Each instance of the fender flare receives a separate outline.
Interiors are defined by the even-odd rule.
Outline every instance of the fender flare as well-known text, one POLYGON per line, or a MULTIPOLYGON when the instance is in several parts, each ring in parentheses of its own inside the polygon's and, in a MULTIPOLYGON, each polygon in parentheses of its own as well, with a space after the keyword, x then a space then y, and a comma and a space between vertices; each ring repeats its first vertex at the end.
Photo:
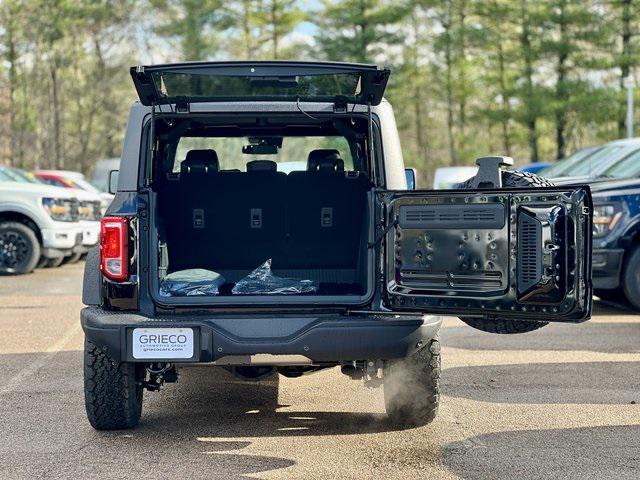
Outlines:
POLYGON ((0 214, 5 213, 17 213, 23 215, 27 217, 41 230, 48 227, 42 223, 42 218, 43 212, 38 212, 31 208, 25 207, 25 205, 20 203, 8 202, 3 201, 0 205, 0 214))
POLYGON ((95 246, 88 251, 85 263, 83 281, 82 302, 86 305, 94 305, 99 306, 103 304, 102 285, 102 276, 100 270, 99 246, 95 246))
POLYGON ((629 247, 632 243, 632 239, 640 234, 640 215, 636 215, 632 220, 625 228, 623 232, 620 237, 621 241, 621 245, 624 247, 629 247))

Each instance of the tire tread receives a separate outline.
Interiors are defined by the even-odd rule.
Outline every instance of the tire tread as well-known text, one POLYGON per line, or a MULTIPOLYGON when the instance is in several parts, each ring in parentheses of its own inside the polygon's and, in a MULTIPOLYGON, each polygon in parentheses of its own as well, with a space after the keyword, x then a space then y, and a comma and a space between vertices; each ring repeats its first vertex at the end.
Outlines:
POLYGON ((136 364, 114 361, 107 352, 85 339, 84 389, 86 410, 89 421, 93 427, 99 430, 130 429, 137 425, 141 414, 142 402, 142 387, 138 381, 136 373, 136 364))
POLYGON ((384 389, 385 407, 390 420, 393 424, 412 426, 424 425, 433 421, 438 413, 440 397, 441 353, 439 339, 433 338, 429 344, 406 358, 390 361, 385 368, 384 377, 384 389))

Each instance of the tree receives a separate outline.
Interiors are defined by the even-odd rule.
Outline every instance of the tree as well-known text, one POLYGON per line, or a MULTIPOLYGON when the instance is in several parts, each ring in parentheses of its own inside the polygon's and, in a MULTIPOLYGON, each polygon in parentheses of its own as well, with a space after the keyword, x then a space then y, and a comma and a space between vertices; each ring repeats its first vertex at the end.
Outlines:
POLYGON ((501 149, 506 156, 512 156, 512 132, 511 121, 513 117, 513 109, 511 103, 515 93, 515 84, 517 77, 517 73, 515 69, 515 61, 517 57, 517 33, 515 26, 517 19, 517 11, 512 2, 505 0, 490 0, 485 2, 481 1, 476 4, 476 12, 480 19, 481 29, 479 34, 485 38, 484 49, 487 53, 484 58, 483 90, 489 93, 488 105, 480 112, 488 119, 491 124, 498 123, 500 127, 501 149))
POLYGON ((403 2, 387 4, 380 0, 345 0, 338 2, 334 0, 323 0, 323 10, 319 13, 317 22, 318 26, 317 42, 320 50, 327 59, 334 60, 361 62, 370 62, 378 55, 382 54, 386 44, 399 41, 401 35, 386 28, 402 20, 410 10, 410 5, 403 2))
MULTIPOLYGON (((619 83, 620 91, 626 93, 626 84, 627 80, 630 76, 632 69, 638 65, 640 58, 637 48, 633 40, 637 36, 638 20, 638 8, 637 1, 634 9, 633 0, 620 0, 616 2, 617 10, 619 9, 619 21, 614 23, 615 26, 620 25, 621 28, 613 30, 619 32, 621 48, 619 54, 616 55, 617 65, 620 70, 619 83)), ((618 117, 618 134, 621 138, 626 134, 626 97, 623 93, 619 102, 620 107, 618 117)))
POLYGON ((579 103, 590 100, 581 94, 589 87, 588 81, 584 80, 584 73, 596 64, 592 52, 596 52, 603 41, 603 20, 598 12, 590 2, 571 2, 567 0, 551 0, 545 3, 541 13, 543 36, 540 49, 541 55, 549 57, 553 63, 556 77, 554 86, 549 96, 550 114, 555 126, 556 158, 560 159, 566 156, 568 125, 570 115, 581 108, 579 103))
POLYGON ((429 56, 431 55, 430 38, 434 22, 429 16, 429 7, 416 3, 404 22, 395 26, 404 32, 401 48, 401 53, 394 63, 392 76, 385 95, 393 104, 396 111, 400 113, 396 118, 398 128, 403 137, 403 156, 407 166, 417 167, 421 176, 419 184, 428 184, 431 180, 430 172, 439 162, 440 155, 431 155, 435 148, 436 139, 431 137, 430 132, 433 120, 431 113, 432 102, 430 100, 433 92, 429 67, 429 56))
POLYGON ((239 32, 239 36, 235 37, 238 41, 229 41, 229 48, 237 58, 254 59, 259 57, 258 53, 264 38, 262 26, 258 20, 261 13, 262 3, 255 0, 240 0, 231 4, 230 13, 234 26, 239 32))
POLYGON ((305 12, 301 9, 297 0, 268 0, 258 12, 257 16, 259 25, 264 28, 265 33, 271 46, 270 50, 271 58, 276 59, 281 58, 282 50, 282 38, 291 33, 295 28, 306 16, 305 12))
POLYGON ((7 90, 8 104, 6 108, 9 118, 8 127, 9 147, 6 152, 0 151, 7 159, 10 165, 17 161, 20 153, 18 137, 18 108, 16 99, 18 86, 18 67, 17 65, 20 54, 18 47, 20 31, 20 11, 22 7, 21 1, 3 3, 0 7, 2 23, 0 27, 2 32, 0 39, 0 45, 4 46, 2 56, 7 64, 7 90))
POLYGON ((520 0, 520 44, 523 67, 522 78, 523 76, 520 98, 522 102, 522 112, 520 116, 520 120, 527 128, 531 162, 535 162, 539 161, 537 123, 541 113, 540 101, 535 88, 533 76, 534 72, 534 63, 537 58, 536 50, 532 43, 532 23, 536 17, 531 14, 530 7, 528 0, 520 0))
POLYGON ((182 58, 189 61, 204 60, 216 53, 218 43, 216 39, 220 37, 220 33, 232 26, 232 17, 226 8, 224 0, 151 0, 151 5, 162 20, 155 27, 156 32, 161 36, 178 42, 178 47, 182 58))

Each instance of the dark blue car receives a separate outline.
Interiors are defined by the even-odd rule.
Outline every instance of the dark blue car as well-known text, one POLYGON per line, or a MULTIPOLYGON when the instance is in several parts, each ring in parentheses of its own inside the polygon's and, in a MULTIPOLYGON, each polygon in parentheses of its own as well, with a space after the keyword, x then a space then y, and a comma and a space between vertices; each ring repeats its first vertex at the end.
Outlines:
POLYGON ((602 179, 591 182, 594 206, 593 254, 592 260, 593 270, 593 282, 596 295, 604 299, 615 298, 622 292, 627 299, 636 309, 640 310, 640 178, 635 178, 609 180, 602 179))

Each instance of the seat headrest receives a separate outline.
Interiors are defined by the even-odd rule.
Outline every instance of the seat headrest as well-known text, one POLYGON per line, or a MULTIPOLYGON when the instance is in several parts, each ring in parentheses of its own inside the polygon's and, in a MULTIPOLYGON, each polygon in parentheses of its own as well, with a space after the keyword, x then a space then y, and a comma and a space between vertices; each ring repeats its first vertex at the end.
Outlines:
POLYGON ((219 171, 219 163, 216 151, 212 149, 207 149, 205 150, 192 150, 188 151, 185 159, 181 164, 181 173, 193 174, 194 173, 206 173, 219 171))
POLYGON ((246 166, 247 172, 264 171, 268 171, 277 172, 277 164, 275 161, 267 160, 254 160, 247 163, 246 166))
POLYGON ((332 149, 318 149, 310 152, 308 157, 307 166, 307 171, 334 172, 344 172, 344 162, 340 157, 338 150, 332 149))

